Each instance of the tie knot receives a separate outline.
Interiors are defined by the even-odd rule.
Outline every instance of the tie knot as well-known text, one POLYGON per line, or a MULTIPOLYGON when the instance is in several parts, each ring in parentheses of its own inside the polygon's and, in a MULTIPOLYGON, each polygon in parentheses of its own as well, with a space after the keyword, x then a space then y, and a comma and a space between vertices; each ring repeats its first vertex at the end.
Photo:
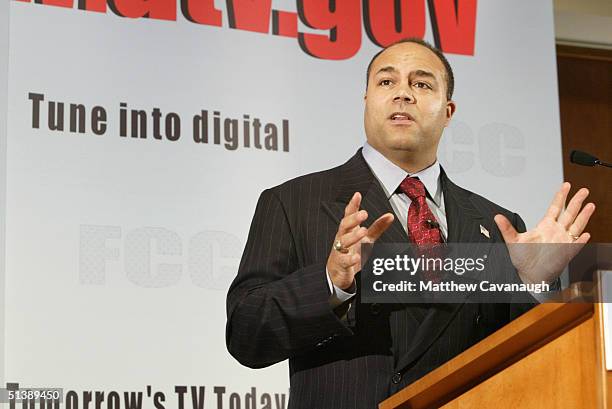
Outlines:
POLYGON ((426 192, 425 187, 418 177, 412 177, 408 176, 400 183, 400 188, 412 201, 420 197, 426 197, 426 192))

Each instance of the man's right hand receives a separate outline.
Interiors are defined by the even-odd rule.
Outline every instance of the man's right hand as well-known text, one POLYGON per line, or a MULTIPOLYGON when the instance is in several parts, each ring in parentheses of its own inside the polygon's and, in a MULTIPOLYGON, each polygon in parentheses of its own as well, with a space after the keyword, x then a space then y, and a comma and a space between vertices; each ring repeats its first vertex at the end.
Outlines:
POLYGON ((391 224, 394 219, 393 213, 387 213, 379 217, 369 228, 359 226, 367 219, 368 215, 365 210, 359 210, 361 201, 361 194, 357 191, 346 206, 344 216, 340 223, 337 233, 334 239, 334 243, 339 241, 342 246, 342 252, 332 247, 327 263, 327 270, 334 285, 339 288, 345 290, 349 289, 353 286, 355 274, 360 271, 362 262, 361 257, 361 243, 374 243, 391 224))

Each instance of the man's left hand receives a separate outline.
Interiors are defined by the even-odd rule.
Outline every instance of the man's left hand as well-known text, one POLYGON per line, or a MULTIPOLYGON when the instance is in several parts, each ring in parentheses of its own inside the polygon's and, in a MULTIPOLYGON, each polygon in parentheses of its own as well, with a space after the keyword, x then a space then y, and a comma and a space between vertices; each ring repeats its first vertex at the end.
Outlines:
POLYGON ((498 214, 494 219, 507 245, 512 262, 523 282, 530 283, 551 282, 557 278, 569 262, 582 248, 590 238, 590 234, 583 231, 596 208, 592 202, 582 206, 589 193, 588 189, 582 188, 573 196, 568 205, 564 210, 566 199, 571 187, 570 183, 565 182, 555 196, 545 215, 536 227, 523 233, 518 233, 511 223, 505 216, 498 214))

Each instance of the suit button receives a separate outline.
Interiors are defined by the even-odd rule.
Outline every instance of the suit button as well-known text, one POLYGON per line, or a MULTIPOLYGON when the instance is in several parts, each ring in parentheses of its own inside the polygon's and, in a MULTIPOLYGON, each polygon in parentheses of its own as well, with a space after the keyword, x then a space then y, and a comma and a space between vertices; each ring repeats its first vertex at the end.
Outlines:
POLYGON ((398 372, 393 375, 391 379, 392 383, 397 384, 399 384, 402 378, 402 377, 401 373, 398 372))
POLYGON ((321 347, 323 346, 332 340, 334 338, 331 336, 323 340, 316 344, 316 347, 321 347))
POLYGON ((372 315, 376 315, 380 314, 382 307, 381 305, 377 303, 374 303, 370 305, 370 312, 372 315))
POLYGON ((482 319, 482 315, 479 313, 475 316, 474 321, 474 322, 476 326, 480 325, 480 323, 482 319))

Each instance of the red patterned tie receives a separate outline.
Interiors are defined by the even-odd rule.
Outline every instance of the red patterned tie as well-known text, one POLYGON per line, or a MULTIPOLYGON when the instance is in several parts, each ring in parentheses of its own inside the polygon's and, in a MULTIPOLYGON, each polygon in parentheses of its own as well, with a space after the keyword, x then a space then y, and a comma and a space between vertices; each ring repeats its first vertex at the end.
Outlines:
POLYGON ((434 216, 426 202, 426 192, 424 184, 418 178, 406 177, 400 185, 400 189, 412 200, 408 212, 408 228, 410 240, 419 246, 426 245, 434 245, 442 242, 440 230, 434 216))
MULTIPOLYGON (((437 223, 435 217, 426 202, 426 192, 424 184, 417 177, 406 177, 400 185, 400 189, 412 200, 408 212, 408 233, 410 240, 418 246, 427 257, 438 257, 439 253, 436 245, 442 243, 441 233, 437 223)), ((424 277, 439 282, 439 276, 433 271, 423 271, 424 277)))

